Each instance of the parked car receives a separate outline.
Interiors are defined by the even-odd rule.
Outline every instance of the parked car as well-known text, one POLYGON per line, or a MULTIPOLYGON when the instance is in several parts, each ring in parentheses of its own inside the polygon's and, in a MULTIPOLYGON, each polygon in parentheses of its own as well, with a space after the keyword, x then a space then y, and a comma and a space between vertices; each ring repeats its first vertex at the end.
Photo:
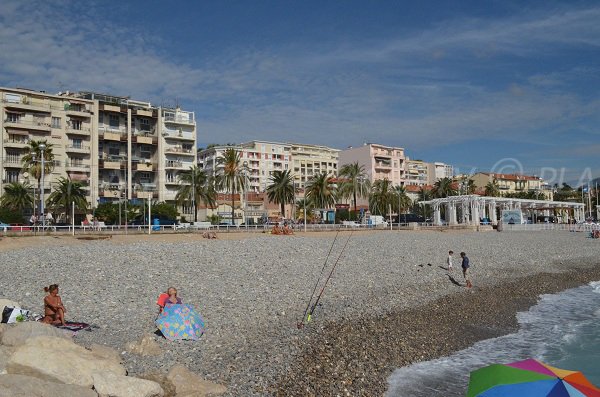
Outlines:
POLYGON ((400 217, 400 222, 403 223, 412 223, 416 222, 418 223, 422 223, 426 221, 424 217, 420 215, 416 214, 409 213, 407 214, 401 214, 400 217))

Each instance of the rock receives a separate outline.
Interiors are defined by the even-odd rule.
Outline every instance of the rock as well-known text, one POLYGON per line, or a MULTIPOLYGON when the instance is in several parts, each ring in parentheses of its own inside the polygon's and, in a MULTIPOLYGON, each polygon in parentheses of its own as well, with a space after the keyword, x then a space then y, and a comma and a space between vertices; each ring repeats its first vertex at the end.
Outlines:
POLYGON ((28 322, 17 323, 9 325, 2 334, 2 344, 8 346, 19 346, 24 344, 29 339, 41 336, 64 338, 71 339, 71 336, 66 332, 53 326, 39 322, 27 321, 28 322))
POLYGON ((176 396, 176 392, 175 387, 171 382, 171 381, 167 379, 165 374, 162 374, 157 372, 153 372, 136 376, 139 378, 148 380, 153 381, 159 384, 163 390, 165 396, 167 397, 176 396))
POLYGON ((75 385, 70 385, 51 382, 28 376, 10 374, 12 375, 0 375, 0 397, 53 397, 57 396, 64 397, 97 397, 97 394, 91 389, 75 385))
POLYGON ((121 355, 116 350, 106 346, 93 343, 89 348, 90 351, 97 356, 102 358, 121 363, 122 361, 121 355))
POLYGON ((100 397, 164 397, 163 390, 158 383, 148 380, 131 377, 116 375, 110 372, 98 372, 93 374, 94 388, 100 397))
POLYGON ((6 374, 6 365, 10 356, 11 356, 14 351, 14 348, 9 347, 0 345, 0 374, 6 374))
POLYGON ((175 365, 170 371, 167 376, 167 378, 175 387, 177 396, 193 397, 216 396, 223 394, 228 390, 225 386, 206 380, 202 378, 180 365, 175 365))
POLYGON ((127 370, 117 361, 104 358, 66 339, 42 336, 27 340, 25 344, 17 348, 7 363, 7 373, 12 374, 19 374, 31 376, 50 381, 73 384, 91 388, 93 384, 92 373, 105 371, 120 375, 125 375, 127 370))
POLYGON ((151 334, 144 334, 144 336, 138 341, 127 343, 126 350, 131 353, 143 356, 154 356, 161 355, 162 351, 160 347, 151 334))

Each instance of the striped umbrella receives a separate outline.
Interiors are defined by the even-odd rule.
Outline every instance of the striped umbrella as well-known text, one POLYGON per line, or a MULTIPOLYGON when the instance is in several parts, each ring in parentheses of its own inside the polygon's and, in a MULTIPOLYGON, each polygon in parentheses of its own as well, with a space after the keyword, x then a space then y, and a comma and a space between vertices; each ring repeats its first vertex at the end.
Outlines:
POLYGON ((567 397, 571 396, 582 397, 600 397, 600 390, 589 382, 581 372, 559 369, 532 359, 506 364, 494 364, 471 372, 467 397, 506 397, 517 396, 540 397, 567 397))

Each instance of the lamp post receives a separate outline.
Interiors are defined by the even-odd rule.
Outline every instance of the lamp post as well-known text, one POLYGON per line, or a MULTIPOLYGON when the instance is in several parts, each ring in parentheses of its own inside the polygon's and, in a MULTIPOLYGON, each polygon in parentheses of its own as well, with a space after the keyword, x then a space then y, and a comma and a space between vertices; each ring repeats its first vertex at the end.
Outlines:
POLYGON ((248 227, 248 221, 247 212, 248 206, 247 206, 249 182, 248 173, 248 161, 244 161, 243 163, 244 181, 244 204, 243 208, 244 216, 244 222, 246 226, 246 230, 248 227))
POLYGON ((193 169, 191 174, 192 184, 192 206, 194 213, 194 222, 197 222, 197 214, 195 198, 196 194, 195 187, 195 177, 196 171, 194 170, 193 169))
POLYGON ((45 165, 45 153, 46 145, 42 142, 39 146, 41 153, 41 193, 40 191, 41 206, 42 226, 44 231, 45 225, 45 219, 44 196, 44 187, 45 165))

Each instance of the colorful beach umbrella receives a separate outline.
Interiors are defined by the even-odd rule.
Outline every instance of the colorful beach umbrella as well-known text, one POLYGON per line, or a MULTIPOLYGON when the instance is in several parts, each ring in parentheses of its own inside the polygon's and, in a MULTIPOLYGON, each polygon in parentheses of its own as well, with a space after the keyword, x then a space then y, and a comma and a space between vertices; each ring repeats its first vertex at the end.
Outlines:
POLYGON ((529 359, 509 364, 494 364, 471 372, 467 397, 507 397, 516 396, 539 397, 567 397, 571 396, 582 397, 600 397, 600 390, 589 382, 581 372, 559 369, 532 359, 529 359))
POLYGON ((202 318, 190 305, 184 304, 167 304, 155 322, 157 327, 168 340, 198 340, 204 332, 204 323, 202 318))

